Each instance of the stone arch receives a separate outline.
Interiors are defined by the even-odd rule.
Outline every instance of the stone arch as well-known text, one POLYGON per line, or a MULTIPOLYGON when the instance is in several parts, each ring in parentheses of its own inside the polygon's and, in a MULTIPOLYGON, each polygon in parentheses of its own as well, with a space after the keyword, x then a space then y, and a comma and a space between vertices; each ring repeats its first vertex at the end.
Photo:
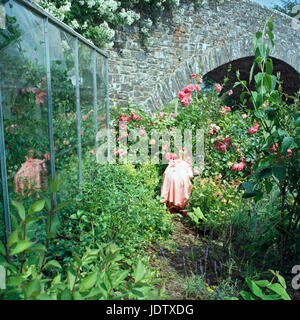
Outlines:
POLYGON ((230 62, 249 57, 254 55, 252 44, 253 35, 263 28, 266 18, 272 16, 276 21, 274 29, 275 46, 271 51, 271 57, 283 62, 290 66, 299 73, 300 69, 300 31, 293 28, 292 18, 279 12, 267 8, 249 0, 224 0, 223 4, 211 6, 210 0, 204 0, 202 5, 196 10, 187 4, 182 4, 183 13, 179 13, 173 20, 162 19, 160 23, 154 27, 146 50, 139 45, 137 31, 133 29, 117 32, 117 47, 110 50, 110 82, 111 86, 110 93, 112 104, 126 105, 127 102, 140 106, 149 111, 161 108, 167 103, 177 96, 178 91, 190 82, 190 74, 199 71, 199 61, 201 57, 203 68, 203 73, 206 74, 230 62))
MULTIPOLYGON (((220 47, 210 48, 204 51, 203 55, 199 56, 195 56, 181 64, 179 68, 172 74, 162 81, 158 83, 155 90, 156 94, 150 97, 146 104, 150 110, 153 109, 159 109, 160 106, 165 104, 175 98, 177 94, 190 80, 190 75, 196 72, 197 74, 200 70, 199 65, 200 58, 201 62, 203 75, 209 74, 223 66, 227 69, 230 63, 242 61, 243 59, 247 59, 250 61, 248 70, 246 70, 248 76, 254 59, 252 43, 252 39, 240 39, 242 40, 220 47)), ((286 83, 289 75, 292 75, 295 82, 293 88, 299 89, 300 81, 300 62, 295 60, 291 55, 285 54, 281 51, 271 50, 271 55, 274 65, 274 74, 276 75, 279 70, 281 73, 281 79, 286 83), (283 73, 284 69, 282 65, 286 65, 287 72, 283 73), (280 67, 278 67, 279 61, 280 63, 280 67)), ((287 93, 292 94, 296 91, 294 90, 287 90, 287 93)), ((223 78, 218 78, 214 79, 218 82, 222 82, 223 78)), ((241 76, 242 80, 247 80, 247 78, 241 76)), ((221 76, 225 77, 225 71, 221 76)), ((244 69, 241 71, 245 73, 244 69)))

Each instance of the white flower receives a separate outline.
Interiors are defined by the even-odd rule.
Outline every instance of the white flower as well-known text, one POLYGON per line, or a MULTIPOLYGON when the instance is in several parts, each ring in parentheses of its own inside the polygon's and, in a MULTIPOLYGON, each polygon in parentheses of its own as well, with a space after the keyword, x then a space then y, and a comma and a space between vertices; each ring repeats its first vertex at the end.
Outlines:
POLYGON ((95 6, 96 2, 95 0, 87 0, 87 5, 90 9, 91 8, 94 6, 95 6))
POLYGON ((82 26, 82 29, 87 29, 88 25, 87 21, 86 20, 82 26))
POLYGON ((74 29, 78 29, 80 26, 77 20, 75 19, 71 21, 71 27, 74 29))

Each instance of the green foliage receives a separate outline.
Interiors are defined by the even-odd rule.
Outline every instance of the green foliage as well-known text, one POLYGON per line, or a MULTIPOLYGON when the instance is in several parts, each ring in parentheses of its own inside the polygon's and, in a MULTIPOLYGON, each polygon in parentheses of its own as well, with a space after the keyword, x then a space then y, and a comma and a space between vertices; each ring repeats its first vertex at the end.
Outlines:
MULTIPOLYGON (((255 281, 248 278, 245 279, 247 285, 251 292, 243 290, 239 292, 241 296, 244 300, 292 300, 286 291, 286 283, 283 277, 279 273, 278 271, 274 272, 273 270, 269 270, 274 276, 271 281, 265 280, 259 280, 255 281), (278 282, 272 283, 276 276, 278 282)), ((224 300, 239 300, 236 298, 228 297, 224 300)))
POLYGON ((156 196, 155 191, 156 187, 159 182, 157 171, 154 165, 147 164, 143 165, 136 169, 133 165, 129 164, 121 165, 101 165, 97 164, 93 161, 89 160, 84 167, 84 175, 86 178, 82 186, 82 194, 78 198, 76 204, 77 213, 70 216, 74 223, 72 224, 66 220, 66 226, 64 232, 73 239, 77 239, 81 243, 93 243, 97 241, 108 243, 112 241, 124 249, 125 256, 130 257, 137 250, 141 250, 152 241, 155 241, 161 237, 167 237, 171 231, 171 223, 170 216, 165 207, 161 204, 156 196))
MULTIPOLYGON (((269 193, 275 188, 279 189, 280 204, 276 205, 281 218, 279 229, 281 234, 276 240, 281 249, 282 258, 286 255, 291 254, 290 249, 293 245, 299 241, 300 199, 300 160, 299 153, 300 149, 299 122, 300 117, 299 108, 299 93, 293 97, 289 97, 283 93, 279 77, 272 74, 273 70, 272 61, 269 57, 270 49, 265 37, 268 37, 272 46, 274 46, 273 23, 268 20, 263 31, 256 33, 253 39, 253 43, 255 54, 255 59, 253 66, 257 65, 260 71, 254 78, 256 90, 250 92, 245 81, 236 83, 243 86, 245 94, 249 96, 250 100, 253 104, 254 110, 250 111, 252 119, 256 121, 261 131, 260 140, 257 141, 257 148, 259 155, 253 168, 254 174, 250 177, 248 182, 241 185, 241 189, 245 190, 244 198, 254 197, 255 201, 259 201, 265 193, 269 193), (289 104, 286 102, 287 98, 293 99, 295 103, 289 104)), ((252 80, 250 75, 249 83, 252 80)))
POLYGON ((228 279, 224 279, 215 285, 209 285, 205 280, 205 276, 196 275, 187 278, 184 283, 185 291, 187 299, 206 300, 225 300, 226 298, 236 296, 238 293, 237 285, 237 281, 233 282, 228 279))
POLYGON ((237 191, 237 185, 233 184, 228 184, 220 179, 204 178, 199 178, 194 179, 194 181, 191 196, 188 203, 193 212, 188 212, 188 214, 199 229, 213 229, 216 231, 221 231, 231 222, 231 218, 235 212, 239 210, 241 196, 237 191))
MULTIPOLYGON (((97 299, 158 299, 164 297, 164 289, 151 289, 157 281, 153 280, 153 273, 144 266, 141 261, 129 265, 121 251, 113 242, 101 245, 97 242, 81 247, 80 253, 72 249, 72 259, 66 263, 66 269, 55 259, 49 256, 49 242, 55 237, 59 226, 59 222, 53 212, 62 209, 67 204, 61 204, 53 207, 53 193, 51 193, 50 206, 48 199, 38 201, 32 204, 27 212, 21 202, 12 200, 12 203, 18 213, 20 225, 11 233, 6 247, 0 241, 0 266, 5 267, 5 288, 0 288, 0 298, 7 300, 82 300, 97 299), (37 216, 44 208, 46 203, 49 208, 49 216, 45 225, 46 239, 45 245, 34 239, 27 231, 29 224, 46 217, 37 216)), ((61 181, 57 178, 50 182, 51 192, 59 192, 61 181)))

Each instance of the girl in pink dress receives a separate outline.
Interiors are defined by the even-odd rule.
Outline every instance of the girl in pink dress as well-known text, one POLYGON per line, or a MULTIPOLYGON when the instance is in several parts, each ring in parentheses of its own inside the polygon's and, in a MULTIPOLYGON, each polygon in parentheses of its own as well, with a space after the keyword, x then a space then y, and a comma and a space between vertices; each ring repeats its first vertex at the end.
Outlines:
MULTIPOLYGON (((191 164, 186 161, 187 152, 182 148, 179 153, 179 159, 174 160, 170 160, 169 164, 165 171, 163 175, 163 180, 161 190, 161 197, 163 198, 162 202, 166 204, 170 210, 171 213, 176 213, 181 211, 185 209, 186 205, 191 193, 191 186, 192 188, 191 180, 193 177, 193 173, 191 164)), ((186 212, 183 212, 183 215, 186 215, 186 212)))

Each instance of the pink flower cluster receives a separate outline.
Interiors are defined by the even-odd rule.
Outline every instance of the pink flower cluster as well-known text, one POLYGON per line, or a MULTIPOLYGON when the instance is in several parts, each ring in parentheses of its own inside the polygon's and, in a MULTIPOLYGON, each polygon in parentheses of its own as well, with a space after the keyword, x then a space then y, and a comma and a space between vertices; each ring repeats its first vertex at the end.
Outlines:
POLYGON ((216 84, 215 86, 215 90, 219 92, 223 91, 222 90, 222 86, 220 84, 216 84))
POLYGON ((182 105, 182 106, 187 107, 192 100, 191 93, 195 91, 195 90, 199 92, 200 91, 202 90, 201 86, 199 84, 193 85, 195 84, 189 84, 188 86, 183 89, 178 94, 178 98, 180 101, 182 105))
POLYGON ((36 105, 39 107, 43 104, 44 104, 46 99, 47 93, 46 95, 46 90, 42 90, 42 88, 46 81, 46 79, 44 76, 41 81, 38 86, 39 87, 28 88, 24 88, 20 91, 24 94, 25 92, 30 93, 30 92, 36 95, 35 98, 36 105))
POLYGON ((126 157, 127 153, 128 154, 127 150, 122 149, 118 149, 115 151, 115 155, 119 155, 121 158, 126 157))
POLYGON ((119 122, 126 122, 126 123, 131 121, 133 119, 136 121, 140 120, 140 116, 139 115, 135 115, 131 110, 130 116, 127 117, 124 113, 120 116, 119 122))
MULTIPOLYGON (((277 152, 278 150, 278 143, 274 143, 276 144, 273 144, 272 148, 269 149, 269 152, 277 152)), ((291 149, 287 149, 287 156, 286 156, 287 158, 291 156, 292 152, 292 151, 291 149)), ((282 157, 282 159, 286 157, 282 156, 281 159, 282 157)))
POLYGON ((225 115, 229 112, 231 112, 231 108, 228 106, 222 106, 220 110, 218 111, 222 114, 225 115))
POLYGON ((246 166, 244 162, 239 162, 241 163, 235 164, 233 165, 231 169, 233 171, 242 171, 246 166))
POLYGON ((211 124, 210 126, 210 130, 209 131, 210 135, 213 135, 217 133, 218 130, 219 132, 220 128, 220 127, 215 124, 211 124))
POLYGON ((143 137, 144 136, 146 135, 146 130, 145 129, 141 129, 138 134, 143 137))
POLYGON ((228 136, 227 136, 224 140, 222 136, 218 136, 216 139, 215 144, 214 143, 212 147, 214 147, 218 150, 223 152, 227 150, 227 147, 231 146, 232 138, 228 136))
POLYGON ((191 73, 191 78, 195 79, 198 84, 202 84, 203 83, 203 79, 202 76, 198 76, 198 74, 197 73, 193 73, 192 75, 191 73))
POLYGON ((177 157, 177 155, 169 152, 167 154, 166 152, 165 158, 168 160, 175 160, 177 157))
POLYGON ((254 121, 255 125, 248 130, 249 134, 253 134, 258 132, 259 125, 258 124, 256 120, 254 121))

